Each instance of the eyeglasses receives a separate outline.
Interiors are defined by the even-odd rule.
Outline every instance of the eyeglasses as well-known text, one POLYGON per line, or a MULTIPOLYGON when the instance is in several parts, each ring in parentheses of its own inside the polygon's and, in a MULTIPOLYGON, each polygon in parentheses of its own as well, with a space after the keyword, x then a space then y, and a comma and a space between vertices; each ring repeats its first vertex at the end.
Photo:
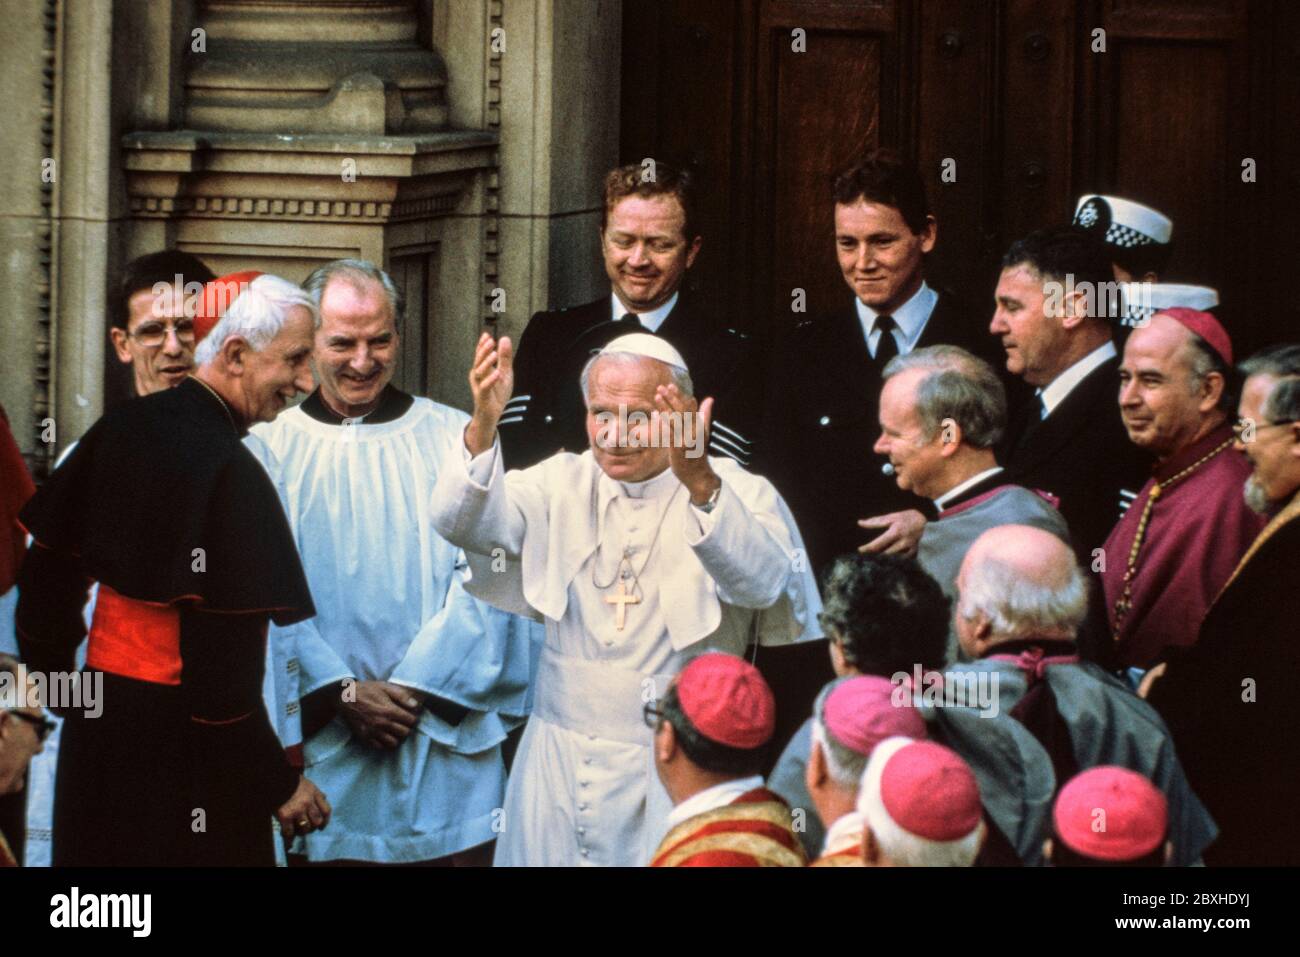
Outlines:
POLYGON ((152 321, 143 323, 128 335, 147 348, 156 348, 162 346, 166 339, 169 332, 173 331, 180 342, 186 345, 192 345, 195 340, 195 327, 192 319, 181 319, 172 324, 152 321))
POLYGON ((647 727, 653 729, 657 729, 659 723, 664 717, 664 711, 656 707, 654 702, 646 702, 643 707, 643 719, 647 727))
POLYGON ((1243 421, 1235 422, 1231 429, 1237 442, 1246 442, 1244 435, 1248 430, 1253 434, 1268 428, 1286 426, 1294 424, 1298 420, 1282 420, 1274 422, 1259 423, 1243 421))
POLYGON ((33 715, 17 710, 6 709, 5 713, 31 724, 35 729, 39 742, 44 743, 57 726, 56 722, 43 715, 33 715))

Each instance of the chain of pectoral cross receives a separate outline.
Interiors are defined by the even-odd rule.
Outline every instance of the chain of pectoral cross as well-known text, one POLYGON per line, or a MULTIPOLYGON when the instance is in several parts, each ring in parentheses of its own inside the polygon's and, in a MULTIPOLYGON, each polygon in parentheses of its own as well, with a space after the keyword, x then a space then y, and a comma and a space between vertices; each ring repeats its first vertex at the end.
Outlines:
POLYGON ((657 542, 669 509, 677 495, 684 486, 680 486, 672 493, 660 517, 639 573, 632 565, 632 548, 630 544, 625 545, 613 577, 603 585, 597 581, 596 572, 600 559, 600 545, 598 541, 592 564, 592 585, 602 591, 618 582, 618 593, 603 598, 605 603, 617 606, 615 622, 616 630, 623 630, 626 623, 626 605, 641 603, 643 594, 638 575, 645 571, 657 542), (630 576, 633 590, 628 590, 627 583, 630 576))

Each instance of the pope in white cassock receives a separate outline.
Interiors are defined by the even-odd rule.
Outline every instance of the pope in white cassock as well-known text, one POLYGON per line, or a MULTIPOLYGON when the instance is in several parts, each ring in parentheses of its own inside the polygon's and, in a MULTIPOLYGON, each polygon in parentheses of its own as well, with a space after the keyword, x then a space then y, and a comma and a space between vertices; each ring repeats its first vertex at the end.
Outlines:
POLYGON ((314 358, 320 386, 305 402, 254 431, 272 451, 284 489, 286 508, 317 609, 317 616, 290 629, 297 660, 307 774, 327 793, 335 811, 328 827, 299 837, 293 850, 314 861, 487 863, 481 847, 498 835, 505 779, 500 743, 526 712, 530 668, 529 621, 491 608, 464 592, 464 555, 434 531, 429 512, 430 493, 441 474, 462 464, 461 435, 469 418, 461 411, 400 391, 390 384, 397 362, 401 296, 389 277, 370 263, 344 259, 319 268, 303 285, 321 308, 314 358))
POLYGON ((496 865, 645 865, 662 835, 671 804, 654 771, 652 733, 642 714, 690 657, 710 649, 744 656, 750 644, 779 644, 817 638, 820 602, 793 517, 771 483, 728 460, 705 456, 713 399, 697 405, 681 355, 662 339, 640 332, 616 339, 589 362, 582 375, 590 449, 579 455, 563 451, 526 470, 504 473, 495 429, 513 385, 511 340, 481 337, 469 376, 475 407, 458 456, 448 458, 432 497, 432 520, 440 533, 466 550, 471 572, 468 590, 501 608, 545 620, 545 638, 535 679, 533 709, 508 783, 504 827, 496 844, 496 865))

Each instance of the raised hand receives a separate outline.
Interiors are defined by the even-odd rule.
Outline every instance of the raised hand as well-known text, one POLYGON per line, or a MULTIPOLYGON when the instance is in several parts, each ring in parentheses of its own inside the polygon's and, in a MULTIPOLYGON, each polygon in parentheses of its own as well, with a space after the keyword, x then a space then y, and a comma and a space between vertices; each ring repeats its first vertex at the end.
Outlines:
POLYGON ((687 488, 694 504, 701 505, 705 504, 720 484, 720 480, 709 463, 707 456, 714 399, 710 397, 699 403, 694 397, 683 396, 675 384, 657 386, 654 404, 660 413, 681 416, 683 423, 681 433, 683 441, 680 445, 674 444, 670 449, 670 466, 677 477, 687 488))
POLYGON ((474 403, 474 409, 471 421, 465 432, 466 447, 472 455, 477 455, 491 448, 495 440, 497 424, 513 391, 514 378, 513 367, 513 344, 507 336, 497 341, 486 331, 480 338, 469 374, 469 381, 474 403))

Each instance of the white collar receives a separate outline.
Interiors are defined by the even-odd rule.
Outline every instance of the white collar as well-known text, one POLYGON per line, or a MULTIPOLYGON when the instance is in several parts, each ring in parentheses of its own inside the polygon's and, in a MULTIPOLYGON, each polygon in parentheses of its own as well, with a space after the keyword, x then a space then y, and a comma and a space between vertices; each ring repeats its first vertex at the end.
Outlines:
MULTIPOLYGON (((899 354, 906 354, 914 348, 937 302, 938 294, 923 281, 915 294, 892 314, 899 331, 903 334, 903 343, 899 350, 899 354)), ((876 327, 876 320, 879 314, 855 297, 854 302, 866 341, 871 345, 871 336, 880 334, 876 327)))
POLYGON ((996 466, 983 471, 958 484, 933 500, 937 509, 942 511, 947 503, 963 492, 989 477, 1003 471, 1002 466, 996 466))
POLYGON ((1040 392, 1048 416, 1057 407, 1084 378, 1101 365, 1118 354, 1113 341, 1107 340, 1106 342, 1078 361, 1059 375, 1040 392))
POLYGON ((657 499, 674 491, 681 484, 671 467, 666 467, 662 472, 648 479, 635 482, 614 480, 601 471, 599 483, 598 505, 602 510, 614 498, 624 497, 636 499, 657 499))
POLYGON ((697 793, 674 807, 667 818, 667 831, 690 818, 730 804, 745 793, 764 786, 764 779, 760 774, 749 777, 727 781, 697 793))
POLYGON ((830 825, 826 833, 822 856, 861 846, 866 819, 855 809, 843 815, 830 825))
MULTIPOLYGON (((645 330, 655 334, 677 303, 680 292, 675 292, 667 301, 655 309, 636 314, 645 330)), ((617 321, 630 312, 616 295, 611 293, 611 319, 617 321)))

